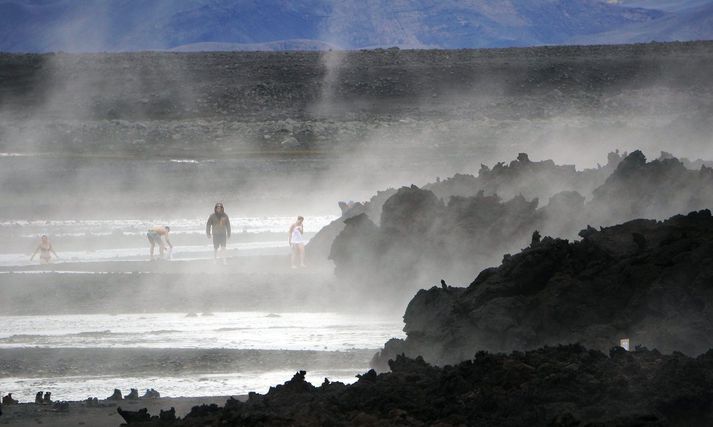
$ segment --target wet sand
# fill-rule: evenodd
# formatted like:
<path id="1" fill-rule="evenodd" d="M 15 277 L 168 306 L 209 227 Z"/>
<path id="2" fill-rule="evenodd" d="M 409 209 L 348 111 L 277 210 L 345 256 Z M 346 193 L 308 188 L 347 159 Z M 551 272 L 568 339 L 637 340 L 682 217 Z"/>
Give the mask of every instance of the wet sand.
<path id="1" fill-rule="evenodd" d="M 66 411 L 59 411 L 51 405 L 38 405 L 34 403 L 22 403 L 15 405 L 3 405 L 0 420 L 0 425 L 11 427 L 24 427 L 34 425 L 43 425 L 57 427 L 75 427 L 81 425 L 92 427 L 119 427 L 125 420 L 117 413 L 117 406 L 125 410 L 136 411 L 142 408 L 147 408 L 150 415 L 158 415 L 161 410 L 170 410 L 171 406 L 175 408 L 177 416 L 183 417 L 190 411 L 192 407 L 204 404 L 216 404 L 220 406 L 224 405 L 229 396 L 211 396 L 209 397 L 185 397 L 115 401 L 100 401 L 98 406 L 89 406 L 84 402 L 70 402 L 69 407 Z M 244 401 L 247 396 L 233 396 Z"/>

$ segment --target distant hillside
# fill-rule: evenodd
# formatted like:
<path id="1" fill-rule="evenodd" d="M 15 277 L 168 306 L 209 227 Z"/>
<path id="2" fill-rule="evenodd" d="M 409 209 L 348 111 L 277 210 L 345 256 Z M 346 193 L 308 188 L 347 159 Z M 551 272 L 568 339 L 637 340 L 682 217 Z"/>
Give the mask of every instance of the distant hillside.
<path id="1" fill-rule="evenodd" d="M 319 51 L 323 50 L 336 49 L 336 46 L 316 40 L 282 40 L 278 41 L 261 43 L 232 43 L 210 42 L 203 42 L 183 45 L 172 48 L 171 51 L 182 52 L 216 52 L 239 51 Z"/>
<path id="2" fill-rule="evenodd" d="M 576 41 L 586 43 L 590 42 L 607 44 L 616 43 L 647 42 L 654 40 L 663 42 L 668 41 L 708 40 L 713 38 L 713 2 L 698 2 L 698 5 L 681 9 L 655 20 L 637 25 L 630 25 L 613 31 L 599 34 L 593 37 L 581 37 Z"/>
<path id="3" fill-rule="evenodd" d="M 384 0 L 357 1 L 301 0 L 286 2 L 279 0 L 226 0 L 151 0 L 95 0 L 87 3 L 70 0 L 0 0 L 0 51 L 19 52 L 74 51 L 199 50 L 216 48 L 222 50 L 307 50 L 324 49 L 332 46 L 345 49 L 398 46 L 404 48 L 459 48 L 525 46 L 548 44 L 603 43 L 660 40 L 713 39 L 712 10 L 713 0 L 607 0 L 483 0 L 475 2 L 419 0 L 392 1 Z"/>

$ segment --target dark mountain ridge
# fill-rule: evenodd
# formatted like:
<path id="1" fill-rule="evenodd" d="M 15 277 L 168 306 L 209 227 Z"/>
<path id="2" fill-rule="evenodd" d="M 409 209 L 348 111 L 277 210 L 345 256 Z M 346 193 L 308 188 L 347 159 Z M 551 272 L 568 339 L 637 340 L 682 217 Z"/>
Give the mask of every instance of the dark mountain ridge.
<path id="1" fill-rule="evenodd" d="M 65 0 L 1 0 L 0 5 L 0 51 L 19 52 L 37 52 L 60 51 L 81 52 L 186 49 L 199 43 L 225 43 L 222 48 L 247 44 L 256 49 L 276 47 L 262 44 L 283 40 L 283 48 L 301 48 L 300 40 L 310 40 L 309 47 L 318 48 L 321 42 L 344 49 L 354 49 L 397 46 L 407 48 L 461 48 L 527 46 L 550 44 L 569 44 L 584 37 L 590 43 L 611 43 L 615 38 L 611 33 L 617 31 L 616 42 L 628 41 L 624 35 L 631 28 L 639 33 L 630 41 L 711 39 L 713 32 L 700 15 L 711 11 L 703 8 L 695 15 L 688 14 L 681 8 L 664 7 L 666 11 L 656 9 L 656 3 L 647 8 L 596 0 L 536 0 L 514 1 L 491 0 L 474 2 L 415 0 L 396 2 L 382 0 L 366 2 L 351 1 L 303 0 L 296 2 L 237 0 L 222 2 L 210 0 L 171 1 L 101 0 L 88 3 Z M 671 32 L 670 25 L 689 28 L 689 32 Z M 699 5 L 693 0 L 688 0 L 691 6 Z M 676 34 L 683 38 L 671 38 Z"/>

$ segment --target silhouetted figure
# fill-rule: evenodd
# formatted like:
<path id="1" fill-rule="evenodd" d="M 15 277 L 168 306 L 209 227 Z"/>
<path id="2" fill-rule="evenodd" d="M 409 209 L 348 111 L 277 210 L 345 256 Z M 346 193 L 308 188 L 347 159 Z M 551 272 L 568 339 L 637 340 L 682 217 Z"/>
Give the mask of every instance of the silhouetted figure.
<path id="1" fill-rule="evenodd" d="M 51 392 L 45 392 L 43 399 L 43 404 L 50 404 L 52 403 L 51 396 Z"/>
<path id="2" fill-rule="evenodd" d="M 43 391 L 40 391 L 36 393 L 35 399 L 35 403 L 38 404 L 43 404 Z"/>
<path id="3" fill-rule="evenodd" d="M 138 390 L 133 388 L 131 388 L 131 390 L 129 394 L 124 397 L 125 400 L 138 400 L 139 398 Z"/>
<path id="4" fill-rule="evenodd" d="M 206 224 L 206 234 L 209 239 L 212 234 L 214 249 L 214 259 L 218 260 L 218 251 L 221 250 L 221 257 L 225 264 L 225 253 L 227 242 L 231 235 L 231 228 L 229 218 L 225 211 L 222 203 L 217 203 L 214 207 L 214 212 L 209 217 Z"/>
<path id="5" fill-rule="evenodd" d="M 440 282 L 443 289 L 447 289 L 448 286 L 446 282 L 444 281 L 446 280 L 441 279 Z"/>

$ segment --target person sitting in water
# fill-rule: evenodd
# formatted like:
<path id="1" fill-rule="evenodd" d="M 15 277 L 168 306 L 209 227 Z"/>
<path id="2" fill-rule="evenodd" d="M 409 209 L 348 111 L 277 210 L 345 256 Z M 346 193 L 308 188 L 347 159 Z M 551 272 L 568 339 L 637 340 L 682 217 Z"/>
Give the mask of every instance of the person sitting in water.
<path id="1" fill-rule="evenodd" d="M 147 233 L 147 237 L 150 243 L 150 259 L 154 261 L 154 248 L 158 244 L 160 253 L 160 258 L 164 258 L 165 246 L 162 239 L 162 236 L 172 252 L 173 246 L 169 239 L 170 226 L 156 226 L 149 229 Z"/>
<path id="2" fill-rule="evenodd" d="M 303 235 L 304 231 L 303 226 L 304 217 L 298 216 L 296 222 L 290 226 L 288 237 L 288 241 L 292 250 L 291 265 L 292 268 L 297 268 L 296 262 L 299 258 L 300 267 L 305 267 L 304 261 L 305 249 L 305 245 L 306 241 Z"/>
<path id="3" fill-rule="evenodd" d="M 216 203 L 213 213 L 209 216 L 206 225 L 206 234 L 209 239 L 212 234 L 214 249 L 214 259 L 217 260 L 218 256 L 218 250 L 221 249 L 221 255 L 225 264 L 225 253 L 227 242 L 231 235 L 231 228 L 229 219 L 224 210 L 224 207 L 222 203 Z"/>
<path id="4" fill-rule="evenodd" d="M 58 256 L 54 250 L 52 245 L 49 240 L 47 235 L 42 235 L 40 242 L 30 259 L 32 261 L 37 253 L 40 252 L 40 262 L 43 264 L 48 264 L 51 262 L 52 254 L 54 254 L 55 258 L 58 259 Z"/>

